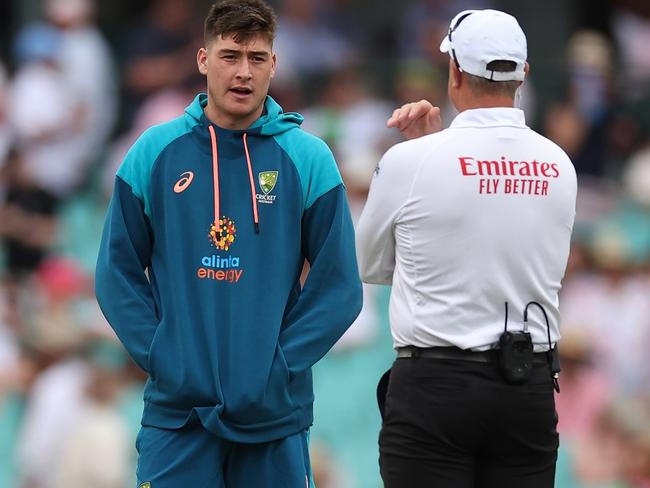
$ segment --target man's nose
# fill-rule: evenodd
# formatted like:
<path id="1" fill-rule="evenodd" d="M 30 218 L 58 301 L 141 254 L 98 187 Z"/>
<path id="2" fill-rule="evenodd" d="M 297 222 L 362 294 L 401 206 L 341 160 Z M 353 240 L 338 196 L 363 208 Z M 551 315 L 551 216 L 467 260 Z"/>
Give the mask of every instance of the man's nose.
<path id="1" fill-rule="evenodd" d="M 248 59 L 244 58 L 245 59 L 242 59 L 238 66 L 237 77 L 241 79 L 250 79 L 251 77 L 250 63 Z"/>

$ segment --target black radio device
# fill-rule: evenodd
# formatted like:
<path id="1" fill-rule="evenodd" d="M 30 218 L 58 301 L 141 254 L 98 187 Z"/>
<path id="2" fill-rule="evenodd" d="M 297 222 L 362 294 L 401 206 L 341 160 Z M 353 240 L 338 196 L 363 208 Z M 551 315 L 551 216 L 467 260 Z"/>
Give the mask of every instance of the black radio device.
<path id="1" fill-rule="evenodd" d="M 508 331 L 507 326 L 508 308 L 506 302 L 505 307 L 505 321 L 504 332 L 500 335 L 498 345 L 498 356 L 499 366 L 502 375 L 506 381 L 511 384 L 521 384 L 526 382 L 530 377 L 532 371 L 533 361 L 533 346 L 532 337 L 528 330 L 527 321 L 524 321 L 524 327 L 523 331 Z"/>
<path id="2" fill-rule="evenodd" d="M 508 331 L 508 304 L 505 302 L 505 319 L 504 332 L 500 335 L 498 344 L 499 346 L 498 353 L 499 367 L 502 375 L 509 384 L 523 384 L 530 378 L 533 364 L 533 344 L 531 335 L 528 331 L 528 309 L 530 305 L 535 305 L 542 311 L 546 323 L 548 343 L 547 359 L 554 388 L 558 393 L 560 390 L 558 381 L 560 369 L 559 355 L 557 346 L 553 347 L 551 340 L 549 320 L 544 307 L 536 301 L 531 301 L 525 306 L 523 317 L 523 331 Z"/>

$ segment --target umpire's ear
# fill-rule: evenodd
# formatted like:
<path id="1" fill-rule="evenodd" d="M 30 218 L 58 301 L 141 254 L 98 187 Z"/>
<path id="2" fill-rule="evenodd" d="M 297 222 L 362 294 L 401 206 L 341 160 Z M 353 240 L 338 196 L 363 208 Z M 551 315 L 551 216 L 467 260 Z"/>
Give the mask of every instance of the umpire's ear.
<path id="1" fill-rule="evenodd" d="M 449 61 L 449 85 L 456 89 L 460 89 L 463 79 L 462 72 L 456 64 L 454 60 L 450 58 Z"/>

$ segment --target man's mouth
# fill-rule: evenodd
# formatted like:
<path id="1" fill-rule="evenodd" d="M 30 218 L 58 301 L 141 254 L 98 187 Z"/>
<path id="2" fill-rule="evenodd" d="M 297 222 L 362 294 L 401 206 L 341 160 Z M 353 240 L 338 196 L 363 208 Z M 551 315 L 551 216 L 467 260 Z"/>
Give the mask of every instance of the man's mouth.
<path id="1" fill-rule="evenodd" d="M 242 96 L 250 95 L 252 93 L 252 89 L 248 87 L 233 87 L 229 89 L 231 90 L 230 91 L 237 95 Z"/>

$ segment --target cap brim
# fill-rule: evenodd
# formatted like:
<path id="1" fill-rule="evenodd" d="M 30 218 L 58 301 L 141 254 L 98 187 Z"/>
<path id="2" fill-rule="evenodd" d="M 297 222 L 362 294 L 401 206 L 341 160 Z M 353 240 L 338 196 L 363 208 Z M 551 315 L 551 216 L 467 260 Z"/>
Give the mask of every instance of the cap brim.
<path id="1" fill-rule="evenodd" d="M 443 39 L 441 43 L 439 48 L 442 53 L 448 53 L 450 49 L 451 45 L 451 43 L 449 40 L 449 36 L 446 35 Z"/>

